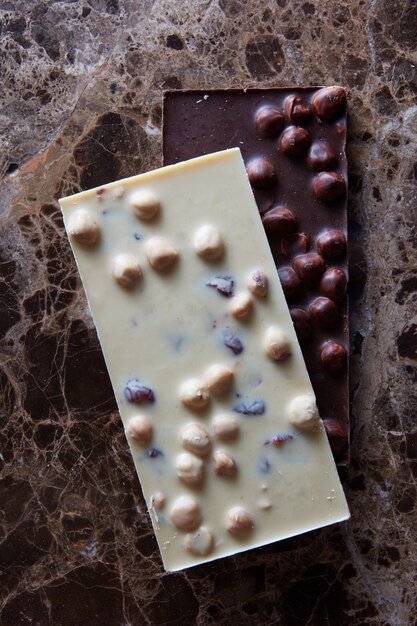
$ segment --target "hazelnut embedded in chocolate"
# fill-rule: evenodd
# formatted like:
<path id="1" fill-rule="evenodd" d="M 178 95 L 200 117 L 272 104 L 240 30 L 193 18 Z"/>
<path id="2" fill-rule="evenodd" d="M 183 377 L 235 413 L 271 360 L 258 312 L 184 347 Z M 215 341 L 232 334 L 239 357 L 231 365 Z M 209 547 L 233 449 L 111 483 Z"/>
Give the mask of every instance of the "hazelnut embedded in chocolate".
<path id="1" fill-rule="evenodd" d="M 85 247 L 92 247 L 99 241 L 101 230 L 93 214 L 89 211 L 85 209 L 77 209 L 69 218 L 67 227 L 68 233 L 73 240 Z"/>
<path id="2" fill-rule="evenodd" d="M 344 88 L 339 86 L 333 86 L 320 89 L 314 97 L 312 102 L 314 111 L 318 118 L 325 121 L 333 120 L 342 115 L 346 107 L 346 92 Z"/>
<path id="3" fill-rule="evenodd" d="M 285 295 L 288 300 L 292 300 L 300 296 L 302 291 L 302 287 L 301 282 L 295 271 L 290 267 L 279 268 L 278 272 L 282 287 Z"/>
<path id="4" fill-rule="evenodd" d="M 238 536 L 244 536 L 250 533 L 254 527 L 254 520 L 251 514 L 240 506 L 236 506 L 229 510 L 227 514 L 226 528 L 231 535 Z"/>
<path id="5" fill-rule="evenodd" d="M 347 286 L 347 279 L 345 273 L 341 270 L 337 268 L 331 268 L 326 270 L 321 279 L 319 286 L 319 292 L 332 300 L 339 301 L 343 300 L 346 294 Z"/>
<path id="6" fill-rule="evenodd" d="M 304 309 L 300 307 L 290 307 L 290 313 L 294 326 L 298 339 L 301 340 L 306 338 L 310 335 L 311 331 L 311 317 L 309 313 Z"/>
<path id="7" fill-rule="evenodd" d="M 269 234 L 276 235 L 280 237 L 293 232 L 298 229 L 298 222 L 291 210 L 284 206 L 279 206 L 271 209 L 263 215 L 262 220 L 265 230 Z"/>
<path id="8" fill-rule="evenodd" d="M 274 186 L 276 182 L 276 173 L 274 168 L 268 160 L 264 158 L 257 158 L 250 162 L 247 168 L 247 172 L 250 184 L 253 188 L 257 189 L 270 188 Z"/>
<path id="9" fill-rule="evenodd" d="M 329 441 L 332 450 L 334 454 L 338 454 L 342 453 L 345 449 L 347 445 L 347 437 L 343 429 L 339 423 L 335 419 L 327 418 L 323 420 L 323 422 Z"/>
<path id="10" fill-rule="evenodd" d="M 284 257 L 291 258 L 297 255 L 306 253 L 309 248 L 310 244 L 309 239 L 305 233 L 289 233 L 285 238 L 281 239 L 281 252 Z"/>
<path id="11" fill-rule="evenodd" d="M 316 282 L 324 272 L 325 266 L 323 258 L 315 252 L 311 252 L 309 253 L 303 254 L 296 257 L 293 262 L 293 266 L 299 278 L 307 284 L 311 284 Z"/>
<path id="12" fill-rule="evenodd" d="M 308 131 L 301 127 L 297 126 L 292 126 L 285 130 L 280 139 L 280 148 L 287 156 L 297 158 L 305 155 L 311 143 L 311 139 Z"/>
<path id="13" fill-rule="evenodd" d="M 340 258 L 346 254 L 346 235 L 340 231 L 334 230 L 323 232 L 317 241 L 317 250 L 324 258 Z"/>
<path id="14" fill-rule="evenodd" d="M 328 341 L 323 348 L 320 355 L 322 364 L 327 370 L 336 372 L 344 368 L 346 363 L 347 355 L 345 348 L 336 342 Z"/>
<path id="15" fill-rule="evenodd" d="M 201 519 L 201 513 L 199 504 L 193 497 L 186 495 L 179 497 L 174 503 L 170 514 L 170 518 L 175 527 L 183 531 L 190 531 L 194 530 L 199 526 Z"/>
<path id="16" fill-rule="evenodd" d="M 267 138 L 271 138 L 277 135 L 281 131 L 285 124 L 285 119 L 280 110 L 272 106 L 263 106 L 256 112 L 255 122 L 258 134 L 262 137 Z"/>
<path id="17" fill-rule="evenodd" d="M 338 160 L 335 154 L 327 143 L 320 141 L 313 144 L 310 148 L 307 158 L 307 164 L 310 169 L 314 171 L 326 171 L 334 169 L 337 165 Z"/>
<path id="18" fill-rule="evenodd" d="M 311 116 L 311 110 L 305 103 L 302 97 L 295 95 L 291 95 L 286 98 L 284 108 L 285 108 L 285 112 L 290 122 L 294 124 L 300 125 L 304 124 L 308 122 Z"/>
<path id="19" fill-rule="evenodd" d="M 333 326 L 336 322 L 339 316 L 339 312 L 337 307 L 335 303 L 331 300 L 325 297 L 319 297 L 310 305 L 309 310 L 312 316 L 316 319 L 320 326 L 327 328 Z"/>
<path id="20" fill-rule="evenodd" d="M 339 174 L 335 172 L 321 172 L 314 178 L 313 185 L 313 192 L 318 200 L 326 204 L 332 204 L 342 199 L 346 193 L 346 183 L 344 178 Z"/>

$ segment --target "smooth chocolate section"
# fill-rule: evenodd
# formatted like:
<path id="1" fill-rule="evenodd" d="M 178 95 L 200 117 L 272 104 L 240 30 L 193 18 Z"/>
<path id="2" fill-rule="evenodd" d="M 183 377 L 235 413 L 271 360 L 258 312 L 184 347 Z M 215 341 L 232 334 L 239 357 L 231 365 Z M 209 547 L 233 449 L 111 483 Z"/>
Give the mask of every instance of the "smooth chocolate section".
<path id="1" fill-rule="evenodd" d="M 341 87 L 329 88 L 309 87 L 233 90 L 185 91 L 166 92 L 164 99 L 164 132 L 163 137 L 164 163 L 169 164 L 222 149 L 238 146 L 242 152 L 259 209 L 288 301 L 293 311 L 297 309 L 295 324 L 322 418 L 337 432 L 337 444 L 332 447 L 337 463 L 344 466 L 349 460 L 349 407 L 347 354 L 349 350 L 348 323 L 348 306 L 344 279 L 335 269 L 348 276 L 346 249 L 347 223 L 346 98 L 345 92 Z M 309 332 L 300 320 L 308 320 Z"/>

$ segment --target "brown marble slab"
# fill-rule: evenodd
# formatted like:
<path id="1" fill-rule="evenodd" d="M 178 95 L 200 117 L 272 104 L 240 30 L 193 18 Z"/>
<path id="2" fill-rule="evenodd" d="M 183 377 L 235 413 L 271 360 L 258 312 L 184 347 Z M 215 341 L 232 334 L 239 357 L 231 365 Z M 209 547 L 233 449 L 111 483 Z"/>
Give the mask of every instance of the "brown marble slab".
<path id="1" fill-rule="evenodd" d="M 190 2 L 175 3 L 161 0 L 86 0 L 82 2 L 6 1 L 0 2 L 2 90 L 0 123 L 1 161 L 0 228 L 0 620 L 2 626 L 89 626 L 93 624 L 211 625 L 372 626 L 414 624 L 417 611 L 415 579 L 417 442 L 416 421 L 417 342 L 416 337 L 417 268 L 416 105 L 417 91 L 415 3 L 306 0 Z M 352 458 L 344 483 L 353 517 L 345 530 L 331 528 L 186 573 L 165 576 L 127 448 L 96 336 L 63 229 L 56 198 L 161 165 L 161 107 L 163 90 L 269 86 L 289 84 L 343 84 L 349 89 L 349 223 L 350 249 Z"/>

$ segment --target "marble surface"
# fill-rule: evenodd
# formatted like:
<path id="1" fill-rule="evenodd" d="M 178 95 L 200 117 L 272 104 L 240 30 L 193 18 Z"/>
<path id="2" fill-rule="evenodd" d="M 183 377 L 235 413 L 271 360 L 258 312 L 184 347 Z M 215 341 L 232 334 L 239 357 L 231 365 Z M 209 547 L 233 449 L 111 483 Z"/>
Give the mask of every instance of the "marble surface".
<path id="1" fill-rule="evenodd" d="M 403 626 L 417 623 L 415 556 L 416 551 L 417 403 L 417 188 L 417 31 L 417 4 L 414 0 L 290 1 L 284 0 L 86 0 L 80 1 L 0 0 L 1 53 L 0 170 L 2 176 L 0 200 L 0 520 L 0 621 L 3 626 L 37 625 L 41 626 L 242 624 Z M 163 89 L 310 84 L 344 84 L 349 90 L 350 228 L 352 263 L 351 359 L 352 461 L 344 480 L 352 515 L 350 522 L 172 576 L 164 573 L 126 443 L 96 335 L 62 225 L 57 197 L 152 168 L 161 163 L 161 97 Z"/>

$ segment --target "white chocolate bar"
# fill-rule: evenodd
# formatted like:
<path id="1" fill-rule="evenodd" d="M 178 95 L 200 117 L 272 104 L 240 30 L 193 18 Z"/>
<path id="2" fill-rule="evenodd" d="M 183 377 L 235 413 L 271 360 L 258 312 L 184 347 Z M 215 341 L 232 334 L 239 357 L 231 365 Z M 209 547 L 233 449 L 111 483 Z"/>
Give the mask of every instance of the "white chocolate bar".
<path id="1" fill-rule="evenodd" d="M 66 226 L 101 343 L 128 440 L 166 569 L 178 570 L 269 543 L 349 518 L 349 512 L 322 423 L 317 412 L 314 395 L 239 150 L 232 149 L 163 168 L 60 200 Z"/>

